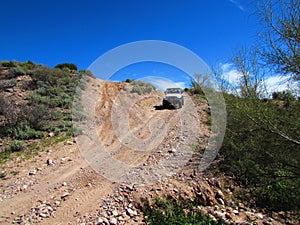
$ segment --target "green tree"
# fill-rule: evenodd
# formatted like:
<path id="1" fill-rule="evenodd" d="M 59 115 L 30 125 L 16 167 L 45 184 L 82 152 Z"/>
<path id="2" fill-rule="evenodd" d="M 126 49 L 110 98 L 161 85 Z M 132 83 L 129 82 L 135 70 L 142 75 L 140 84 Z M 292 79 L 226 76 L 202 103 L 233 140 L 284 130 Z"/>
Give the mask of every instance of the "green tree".
<path id="1" fill-rule="evenodd" d="M 261 97 L 265 94 L 264 83 L 263 84 L 264 76 L 264 72 L 258 62 L 258 52 L 254 49 L 249 49 L 242 47 L 236 51 L 233 57 L 232 56 L 232 61 L 236 69 L 240 75 L 238 84 L 240 91 L 240 95 L 243 97 L 253 98 L 257 98 Z"/>
<path id="2" fill-rule="evenodd" d="M 265 64 L 264 65 L 270 69 L 278 73 L 288 75 L 292 74 L 293 79 L 299 81 L 300 79 L 300 4 L 300 0 L 280 0 L 276 1 L 272 0 L 262 0 L 260 1 L 255 1 L 256 7 L 255 15 L 256 15 L 262 28 L 258 35 L 259 41 L 257 49 L 258 49 L 262 60 Z"/>

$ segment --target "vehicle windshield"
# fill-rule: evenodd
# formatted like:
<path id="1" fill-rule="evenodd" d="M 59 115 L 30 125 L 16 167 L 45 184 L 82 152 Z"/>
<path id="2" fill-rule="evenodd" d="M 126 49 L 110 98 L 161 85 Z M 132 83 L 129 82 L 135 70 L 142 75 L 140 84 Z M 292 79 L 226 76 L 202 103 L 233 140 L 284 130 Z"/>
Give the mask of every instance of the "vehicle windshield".
<path id="1" fill-rule="evenodd" d="M 166 93 L 181 93 L 181 90 L 177 88 L 173 88 L 175 89 L 168 89 L 167 88 Z"/>

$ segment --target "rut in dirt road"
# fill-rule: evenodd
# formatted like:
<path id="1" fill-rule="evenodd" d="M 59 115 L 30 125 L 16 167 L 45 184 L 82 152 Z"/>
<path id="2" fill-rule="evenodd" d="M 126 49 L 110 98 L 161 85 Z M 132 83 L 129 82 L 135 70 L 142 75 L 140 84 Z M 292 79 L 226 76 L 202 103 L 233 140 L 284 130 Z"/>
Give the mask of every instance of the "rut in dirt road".
<path id="1" fill-rule="evenodd" d="M 172 175 L 186 163 L 194 153 L 191 146 L 199 142 L 199 122 L 196 108 L 191 99 L 186 95 L 186 105 L 181 110 L 156 110 L 155 106 L 162 104 L 162 97 L 160 92 L 143 95 L 139 95 L 131 92 L 130 84 L 118 83 L 111 83 L 107 82 L 102 85 L 100 97 L 97 101 L 95 96 L 88 93 L 86 98 L 93 98 L 92 102 L 96 102 L 95 106 L 85 105 L 83 113 L 88 115 L 87 121 L 80 127 L 84 134 L 77 139 L 81 152 L 95 171 L 107 178 L 115 182 L 133 184 L 154 182 L 154 181 L 163 177 Z M 162 152 L 171 151 L 166 146 L 176 149 L 176 154 L 168 155 L 169 156 L 156 158 L 157 163 L 150 163 L 146 161 L 157 152 Z M 95 108 L 95 116 L 90 112 Z M 172 136 L 176 136 L 176 140 L 172 139 Z M 88 100 L 82 103 L 87 104 Z"/>
<path id="2" fill-rule="evenodd" d="M 159 91 L 148 95 L 139 96 L 130 92 L 130 87 L 123 83 L 110 83 L 87 77 L 88 82 L 82 95 L 83 114 L 87 117 L 85 121 L 73 122 L 83 130 L 83 134 L 76 138 L 77 145 L 62 143 L 50 147 L 48 151 L 41 153 L 27 162 L 18 166 L 18 170 L 27 171 L 5 181 L 1 181 L 1 188 L 5 189 L 20 190 L 19 186 L 12 186 L 13 182 L 31 179 L 35 182 L 25 190 L 5 197 L 0 203 L 0 223 L 9 224 L 14 221 L 18 223 L 26 222 L 45 224 L 77 224 L 79 218 L 86 214 L 94 212 L 101 204 L 101 199 L 110 194 L 121 183 L 126 184 L 151 183 L 173 174 L 192 156 L 191 145 L 197 143 L 199 136 L 199 123 L 196 110 L 191 100 L 186 98 L 185 106 L 179 110 L 156 110 L 162 103 L 162 95 Z M 38 168 L 36 175 L 29 175 L 28 172 L 34 168 Z M 54 161 L 53 165 L 46 165 L 49 158 Z M 66 158 L 70 159 L 62 162 Z"/>

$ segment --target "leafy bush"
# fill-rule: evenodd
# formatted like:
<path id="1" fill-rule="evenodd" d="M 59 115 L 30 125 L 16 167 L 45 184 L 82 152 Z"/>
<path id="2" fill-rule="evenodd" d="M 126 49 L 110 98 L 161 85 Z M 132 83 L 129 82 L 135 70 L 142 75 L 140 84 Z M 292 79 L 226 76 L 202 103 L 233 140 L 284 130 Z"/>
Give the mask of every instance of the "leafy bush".
<path id="1" fill-rule="evenodd" d="M 297 204 L 299 209 L 299 198 L 300 192 L 299 187 L 299 183 L 287 181 L 281 182 L 283 181 L 277 181 L 275 182 L 270 184 L 265 187 L 259 188 L 256 190 L 256 194 L 261 196 L 258 200 L 258 205 L 274 209 L 275 210 L 279 211 L 283 209 L 288 209 L 295 208 L 290 206 L 297 206 Z"/>
<path id="2" fill-rule="evenodd" d="M 224 160 L 220 167 L 222 171 L 235 177 L 238 182 L 251 190 L 252 198 L 262 207 L 274 210 L 279 210 L 300 209 L 300 193 L 299 189 L 300 181 L 300 153 L 299 155 L 300 146 L 299 142 L 300 132 L 299 114 L 300 110 L 300 101 L 293 101 L 290 105 L 285 107 L 277 104 L 274 100 L 266 100 L 239 98 L 235 96 L 226 94 L 225 98 L 227 105 L 227 130 L 220 153 Z"/>
<path id="3" fill-rule="evenodd" d="M 54 68 L 62 69 L 66 69 L 66 68 L 70 70 L 71 71 L 76 71 L 78 70 L 76 65 L 72 63 L 60 63 L 62 64 L 57 64 Z"/>

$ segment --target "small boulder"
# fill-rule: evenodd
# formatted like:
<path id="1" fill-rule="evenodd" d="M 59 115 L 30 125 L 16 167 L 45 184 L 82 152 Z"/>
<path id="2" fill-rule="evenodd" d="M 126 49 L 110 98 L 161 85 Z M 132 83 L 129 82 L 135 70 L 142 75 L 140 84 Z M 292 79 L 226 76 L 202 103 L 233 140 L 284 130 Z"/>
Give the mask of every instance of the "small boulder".
<path id="1" fill-rule="evenodd" d="M 37 171 L 37 169 L 35 168 L 29 171 L 29 175 L 36 175 Z"/>
<path id="2" fill-rule="evenodd" d="M 50 165 L 48 166 L 54 165 L 53 160 L 51 159 L 47 159 L 47 165 Z"/>

